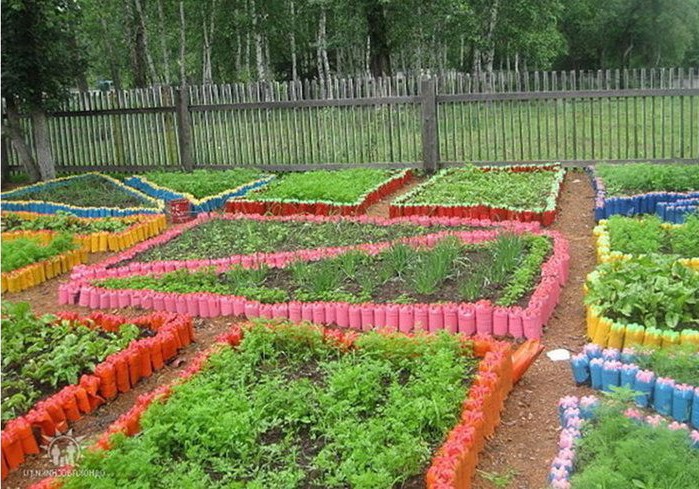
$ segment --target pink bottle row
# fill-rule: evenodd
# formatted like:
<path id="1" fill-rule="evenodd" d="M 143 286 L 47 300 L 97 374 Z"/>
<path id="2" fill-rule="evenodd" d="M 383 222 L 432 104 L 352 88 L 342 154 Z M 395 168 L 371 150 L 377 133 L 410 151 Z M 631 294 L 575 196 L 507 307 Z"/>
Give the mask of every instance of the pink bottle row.
<path id="1" fill-rule="evenodd" d="M 477 333 L 532 339 L 540 338 L 543 326 L 549 318 L 559 299 L 561 287 L 567 278 L 569 261 L 568 244 L 557 232 L 543 232 L 554 239 L 553 254 L 542 267 L 542 277 L 526 308 L 493 306 L 489 301 L 455 304 L 412 304 L 408 305 L 363 303 L 357 304 L 330 302 L 264 304 L 241 297 L 204 293 L 177 294 L 138 290 L 107 290 L 92 285 L 84 278 L 61 285 L 59 289 L 59 303 L 64 304 L 76 304 L 92 308 L 123 308 L 129 306 L 183 313 L 201 317 L 238 316 L 288 319 L 294 322 L 308 321 L 320 324 L 330 324 L 362 330 L 385 328 L 405 332 L 420 330 L 436 331 L 442 329 L 471 335 Z M 480 231 L 478 236 L 473 233 L 453 233 L 472 240 L 492 238 L 489 232 Z M 376 245 L 360 245 L 361 249 L 375 254 L 389 245 L 384 243 Z M 336 253 L 336 249 L 314 250 L 316 259 Z M 113 272 L 109 270 L 95 270 L 96 278 L 103 278 Z M 278 266 L 276 258 L 268 256 L 264 262 Z M 431 235 L 417 238 L 427 243 L 433 240 Z"/>

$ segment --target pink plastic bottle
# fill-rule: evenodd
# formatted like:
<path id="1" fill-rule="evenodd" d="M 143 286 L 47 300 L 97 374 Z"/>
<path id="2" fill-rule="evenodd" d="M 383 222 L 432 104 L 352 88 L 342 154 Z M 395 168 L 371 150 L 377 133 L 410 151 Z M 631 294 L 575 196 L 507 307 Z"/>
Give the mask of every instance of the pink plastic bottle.
<path id="1" fill-rule="evenodd" d="M 524 337 L 524 334 L 522 318 L 522 309 L 516 306 L 509 309 L 509 313 L 508 324 L 508 330 L 509 334 L 515 338 L 520 338 Z"/>
<path id="2" fill-rule="evenodd" d="M 459 307 L 457 316 L 458 320 L 458 332 L 464 334 L 471 336 L 476 333 L 476 328 L 475 309 L 473 304 L 464 304 Z"/>
<path id="3" fill-rule="evenodd" d="M 451 333 L 458 333 L 458 307 L 454 304 L 447 304 L 442 307 L 444 316 L 444 328 Z"/>
<path id="4" fill-rule="evenodd" d="M 374 326 L 378 329 L 386 327 L 386 305 L 382 304 L 374 304 Z"/>
<path id="5" fill-rule="evenodd" d="M 325 307 L 323 303 L 318 302 L 312 304 L 312 321 L 317 324 L 325 324 Z"/>
<path id="6" fill-rule="evenodd" d="M 386 328 L 392 331 L 397 331 L 399 327 L 399 309 L 398 305 L 394 304 L 389 304 L 386 309 Z"/>
<path id="7" fill-rule="evenodd" d="M 209 295 L 208 305 L 209 307 L 209 313 L 210 317 L 217 317 L 221 315 L 220 302 L 220 297 L 213 295 Z"/>
<path id="8" fill-rule="evenodd" d="M 311 303 L 302 303 L 301 306 L 301 317 L 302 321 L 306 321 L 311 322 L 313 321 L 313 304 Z"/>
<path id="9" fill-rule="evenodd" d="M 428 329 L 428 325 L 429 307 L 424 304 L 417 304 L 413 306 L 414 310 L 414 318 L 413 331 L 425 331 Z"/>
<path id="10" fill-rule="evenodd" d="M 337 304 L 333 302 L 329 302 L 327 303 L 322 303 L 324 307 L 325 324 L 336 324 L 336 314 Z"/>
<path id="11" fill-rule="evenodd" d="M 414 322 L 414 309 L 412 305 L 403 305 L 399 307 L 399 331 L 403 333 L 408 333 L 413 330 Z"/>
<path id="12" fill-rule="evenodd" d="M 499 307 L 495 307 L 493 313 L 493 335 L 498 336 L 505 336 L 508 332 L 508 318 L 509 314 L 507 308 Z"/>
<path id="13" fill-rule="evenodd" d="M 523 325 L 523 330 L 525 338 L 530 339 L 540 339 L 542 335 L 541 310 L 538 308 L 530 307 L 523 311 L 522 317 Z"/>
<path id="14" fill-rule="evenodd" d="M 201 293 L 198 297 L 199 313 L 200 317 L 205 318 L 211 317 L 209 310 L 209 304 L 208 297 Z"/>
<path id="15" fill-rule="evenodd" d="M 477 301 L 475 305 L 476 321 L 476 329 L 477 333 L 489 335 L 492 334 L 493 328 L 493 308 L 491 303 L 487 300 Z"/>
<path id="16" fill-rule="evenodd" d="M 198 316 L 199 314 L 198 299 L 196 295 L 192 294 L 188 294 L 184 296 L 187 306 L 187 313 L 191 316 Z"/>
<path id="17" fill-rule="evenodd" d="M 245 316 L 249 319 L 261 316 L 260 315 L 260 303 L 256 301 L 247 301 L 245 305 Z"/>
<path id="18" fill-rule="evenodd" d="M 361 319 L 361 329 L 364 331 L 370 331 L 374 326 L 374 312 L 373 305 L 362 305 L 360 309 Z"/>
<path id="19" fill-rule="evenodd" d="M 288 305 L 285 303 L 279 303 L 273 305 L 273 318 L 277 318 L 288 319 L 289 315 L 288 310 Z"/>
<path id="20" fill-rule="evenodd" d="M 353 329 L 361 329 L 362 324 L 361 319 L 361 310 L 360 306 L 355 304 L 350 304 L 348 310 L 349 327 Z"/>
<path id="21" fill-rule="evenodd" d="M 290 302 L 289 305 L 289 320 L 293 323 L 300 323 L 302 319 L 302 314 L 301 303 L 297 302 Z"/>
<path id="22" fill-rule="evenodd" d="M 428 323 L 428 330 L 431 332 L 435 332 L 444 329 L 444 315 L 443 310 L 441 305 L 437 305 L 435 306 L 430 306 L 429 310 Z"/>
<path id="23" fill-rule="evenodd" d="M 233 315 L 233 302 L 231 298 L 229 297 L 222 297 L 221 300 L 220 311 L 222 316 L 229 316 Z"/>

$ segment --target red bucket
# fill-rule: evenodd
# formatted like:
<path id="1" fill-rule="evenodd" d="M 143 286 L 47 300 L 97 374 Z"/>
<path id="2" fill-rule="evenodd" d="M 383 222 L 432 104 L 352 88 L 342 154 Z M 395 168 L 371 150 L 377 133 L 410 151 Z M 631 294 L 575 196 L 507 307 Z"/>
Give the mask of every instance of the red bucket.
<path id="1" fill-rule="evenodd" d="M 194 218 L 191 207 L 191 202 L 186 199 L 176 199 L 168 202 L 168 207 L 172 223 L 181 223 L 189 221 Z"/>

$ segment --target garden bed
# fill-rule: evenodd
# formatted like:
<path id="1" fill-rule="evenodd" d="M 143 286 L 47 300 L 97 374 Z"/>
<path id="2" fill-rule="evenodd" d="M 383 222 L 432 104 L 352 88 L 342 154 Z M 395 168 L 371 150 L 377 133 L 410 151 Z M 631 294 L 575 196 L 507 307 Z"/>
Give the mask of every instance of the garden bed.
<path id="1" fill-rule="evenodd" d="M 686 198 L 667 203 L 663 202 L 657 204 L 656 209 L 656 214 L 666 221 L 673 223 L 680 224 L 684 223 L 692 216 L 699 216 L 699 198 Z"/>
<path id="2" fill-rule="evenodd" d="M 559 440 L 559 453 L 552 463 L 549 475 L 550 487 L 557 489 L 592 489 L 602 487 L 619 488 L 644 487 L 693 487 L 699 478 L 699 430 L 689 430 L 686 425 L 667 421 L 659 415 L 645 416 L 637 409 L 627 408 L 625 403 L 617 401 L 602 403 L 593 396 L 580 398 L 569 396 L 559 400 L 559 415 L 562 429 Z"/>
<path id="3" fill-rule="evenodd" d="M 391 220 L 361 216 L 354 218 L 342 218 L 338 216 L 298 216 L 280 217 L 253 215 L 211 215 L 207 214 L 185 224 L 172 228 L 161 236 L 145 243 L 119 257 L 119 263 L 108 265 L 112 268 L 130 263 L 145 263 L 176 261 L 204 262 L 209 265 L 230 263 L 230 257 L 252 254 L 296 251 L 330 247 L 340 247 L 366 243 L 389 242 L 405 238 L 442 232 L 450 230 L 467 230 L 488 226 L 486 222 L 469 220 L 425 219 L 409 219 Z"/>
<path id="4" fill-rule="evenodd" d="M 2 265 L 1 284 L 2 292 L 18 292 L 35 286 L 70 270 L 76 265 L 83 263 L 87 260 L 87 252 L 83 251 L 71 235 L 36 231 L 38 232 L 24 232 L 7 236 L 3 232 L 2 241 Z"/>
<path id="5" fill-rule="evenodd" d="M 390 217 L 418 215 L 426 215 L 488 219 L 495 221 L 511 220 L 530 221 L 538 221 L 547 226 L 553 223 L 556 213 L 556 207 L 561 183 L 565 172 L 558 164 L 495 167 L 471 167 L 447 169 L 441 171 L 429 180 L 394 201 L 389 208 Z"/>
<path id="6" fill-rule="evenodd" d="M 133 176 L 126 179 L 124 183 L 135 188 L 152 197 L 166 202 L 178 199 L 184 199 L 188 200 L 194 213 L 210 212 L 223 206 L 228 199 L 242 196 L 267 184 L 275 176 L 266 174 L 254 169 L 240 168 L 228 170 L 215 171 L 205 170 L 195 170 L 191 173 L 177 172 L 149 172 L 142 176 Z"/>
<path id="7" fill-rule="evenodd" d="M 443 335 L 409 337 L 378 332 L 360 336 L 312 326 L 262 325 L 234 327 L 221 341 L 196 359 L 178 381 L 140 398 L 136 406 L 112 425 L 75 468 L 66 467 L 67 477 L 42 481 L 37 487 L 91 487 L 96 481 L 83 474 L 104 473 L 116 485 L 138 484 L 180 488 L 189 481 L 211 487 L 242 483 L 273 487 L 467 487 L 474 475 L 478 453 L 499 422 L 499 415 L 514 380 L 509 346 L 495 341 Z M 233 433 L 238 442 L 231 447 L 230 438 Z M 71 478 L 72 469 L 81 476 Z M 181 451 L 184 445 L 197 448 Z"/>
<path id="8" fill-rule="evenodd" d="M 648 255 L 625 260 L 620 260 L 604 263 L 588 276 L 585 287 L 587 311 L 587 335 L 596 345 L 620 349 L 641 344 L 663 346 L 690 343 L 699 345 L 699 271 L 677 261 L 674 256 Z"/>
<path id="9" fill-rule="evenodd" d="M 635 401 L 638 406 L 644 408 L 652 408 L 660 414 L 670 417 L 679 423 L 687 423 L 695 428 L 699 429 L 699 352 L 690 346 L 681 347 L 677 346 L 664 349 L 648 348 L 618 350 L 614 349 L 602 349 L 597 345 L 592 343 L 585 346 L 583 352 L 572 357 L 571 364 L 574 379 L 577 384 L 589 385 L 594 389 L 610 392 L 617 387 L 629 388 L 636 392 Z"/>
<path id="10" fill-rule="evenodd" d="M 374 169 L 350 169 L 331 171 L 314 171 L 284 174 L 262 188 L 248 194 L 244 197 L 231 199 L 226 203 L 225 211 L 235 213 L 280 215 L 284 216 L 296 214 L 337 215 L 349 216 L 364 213 L 367 208 L 400 188 L 411 180 L 413 176 L 412 170 L 397 172 Z"/>
<path id="11" fill-rule="evenodd" d="M 591 178 L 593 186 L 597 194 L 595 204 L 595 220 L 601 220 L 617 214 L 627 215 L 646 214 L 654 214 L 659 211 L 659 204 L 665 204 L 683 200 L 699 198 L 699 165 L 683 165 L 631 164 L 619 165 L 601 164 L 586 169 Z"/>
<path id="12" fill-rule="evenodd" d="M 0 194 L 3 211 L 25 211 L 49 214 L 59 211 L 69 212 L 79 217 L 115 217 L 146 213 L 155 215 L 164 211 L 164 201 L 152 198 L 135 189 L 128 186 L 111 177 L 97 173 L 87 173 L 79 175 L 60 178 L 23 187 Z"/>
<path id="13" fill-rule="evenodd" d="M 39 232 L 46 233 L 71 233 L 83 251 L 90 252 L 121 251 L 161 233 L 167 226 L 165 216 L 161 214 L 145 214 L 122 217 L 98 218 L 81 218 L 61 212 L 54 214 L 42 214 L 26 212 L 2 212 L 2 238 L 6 240 Z"/>
<path id="14" fill-rule="evenodd" d="M 368 260 L 391 247 L 390 243 L 369 244 L 347 247 L 241 256 L 216 263 L 216 273 L 205 270 L 213 263 L 197 262 L 185 267 L 179 262 L 156 262 L 151 268 L 137 262 L 115 270 L 107 268 L 109 262 L 81 269 L 72 274 L 72 281 L 59 287 L 59 302 L 66 304 L 78 304 L 95 308 L 138 306 L 148 309 L 175 311 L 206 317 L 225 315 L 237 315 L 287 318 L 293 321 L 310 320 L 317 323 L 362 329 L 387 327 L 406 332 L 423 329 L 433 331 L 444 329 L 472 334 L 476 332 L 532 338 L 539 337 L 558 300 L 560 289 L 567 274 L 568 260 L 567 243 L 557 232 L 536 233 L 537 239 L 551 240 L 553 253 L 540 266 L 541 250 L 527 258 L 518 257 L 513 268 L 504 274 L 509 278 L 501 293 L 509 298 L 499 306 L 487 300 L 472 301 L 440 302 L 444 300 L 456 299 L 456 295 L 441 297 L 438 293 L 407 296 L 401 292 L 400 273 L 392 272 L 393 280 L 384 287 L 398 289 L 383 297 L 362 297 L 360 280 L 350 284 L 341 298 L 328 289 L 328 294 L 307 295 L 303 302 L 280 294 L 288 284 L 263 290 L 244 286 L 248 280 L 259 280 L 258 274 L 273 272 L 279 281 L 290 278 L 285 268 L 305 268 L 313 283 L 314 267 L 323 266 L 321 262 L 360 254 Z M 405 239 L 397 252 L 411 251 L 407 245 L 431 249 L 449 234 L 454 234 L 463 244 L 474 245 L 494 241 L 503 231 L 495 228 L 490 230 L 446 233 Z M 435 252 L 426 250 L 420 281 L 431 276 Z M 228 272 L 237 281 L 235 286 L 220 283 L 219 274 Z M 523 308 L 513 305 L 533 288 L 533 292 Z M 115 290 L 96 284 L 106 279 L 122 288 Z M 522 234 L 529 224 L 511 227 L 515 234 Z M 451 286 L 450 294 L 457 294 L 458 287 Z M 152 285 L 169 291 L 154 291 Z M 420 299 L 430 299 L 429 303 L 415 302 Z M 476 260 L 488 260 L 487 255 L 482 255 Z M 475 277 L 486 278 L 480 273 L 471 273 Z M 137 283 L 144 289 L 129 288 Z M 364 270 L 374 273 L 370 264 Z"/>
<path id="15" fill-rule="evenodd" d="M 55 317 L 35 318 L 24 304 L 6 310 L 7 304 L 3 309 L 2 341 L 6 351 L 3 357 L 3 420 L 5 424 L 2 434 L 3 476 L 23 463 L 26 455 L 39 453 L 39 446 L 49 438 L 66 431 L 70 423 L 121 393 L 129 391 L 141 378 L 147 377 L 160 368 L 193 340 L 192 319 L 172 314 L 158 313 L 131 319 L 98 313 L 82 318 L 73 313 L 63 313 Z"/>

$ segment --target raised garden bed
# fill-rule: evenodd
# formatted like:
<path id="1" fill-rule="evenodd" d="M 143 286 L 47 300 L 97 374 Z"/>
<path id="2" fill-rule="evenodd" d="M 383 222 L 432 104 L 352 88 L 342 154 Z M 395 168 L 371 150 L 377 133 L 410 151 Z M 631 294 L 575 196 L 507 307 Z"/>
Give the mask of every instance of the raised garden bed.
<path id="1" fill-rule="evenodd" d="M 113 484 L 176 487 L 192 483 L 214 488 L 246 483 L 266 487 L 467 487 L 474 476 L 477 456 L 499 421 L 499 416 L 514 379 L 509 345 L 489 340 L 443 335 L 413 336 L 372 333 L 360 336 L 308 325 L 300 326 L 258 324 L 233 328 L 221 341 L 194 361 L 178 381 L 140 398 L 136 406 L 112 425 L 75 468 L 66 467 L 67 477 L 43 481 L 38 487 L 94 487 L 90 473 L 105 474 Z"/>
<path id="2" fill-rule="evenodd" d="M 572 357 L 571 364 L 574 379 L 577 384 L 589 385 L 594 389 L 611 392 L 616 386 L 636 390 L 635 402 L 639 407 L 650 408 L 681 423 L 687 423 L 699 430 L 699 352 L 690 345 L 682 347 L 676 346 L 663 349 L 642 348 L 638 349 L 602 349 L 597 345 L 592 343 L 585 346 L 583 352 Z"/>
<path id="3" fill-rule="evenodd" d="M 84 263 L 87 259 L 87 252 L 83 251 L 71 235 L 37 231 L 35 232 L 24 232 L 7 236 L 3 232 L 2 241 L 2 267 L 1 282 L 2 292 L 18 292 L 35 286 L 70 270 L 77 264 Z"/>
<path id="4" fill-rule="evenodd" d="M 589 275 L 585 286 L 587 311 L 587 336 L 595 343 L 603 347 L 623 348 L 638 345 L 648 345 L 665 346 L 680 343 L 691 343 L 699 345 L 699 271 L 677 261 L 674 256 L 648 255 L 625 260 L 612 261 L 601 265 Z"/>
<path id="5" fill-rule="evenodd" d="M 107 217 L 128 216 L 134 214 L 158 214 L 164 211 L 164 201 L 152 198 L 133 188 L 126 185 L 111 177 L 96 173 L 86 173 L 79 175 L 60 178 L 23 187 L 0 194 L 3 211 L 25 211 L 49 214 L 59 211 L 69 212 L 79 217 Z"/>
<path id="6" fill-rule="evenodd" d="M 617 214 L 627 215 L 646 214 L 654 214 L 660 210 L 658 206 L 662 203 L 666 204 L 688 199 L 699 199 L 699 166 L 675 164 L 662 165 L 652 164 L 629 164 L 619 165 L 601 164 L 586 169 L 592 180 L 593 187 L 596 191 L 595 220 L 605 219 Z"/>
<path id="7" fill-rule="evenodd" d="M 668 203 L 662 202 L 657 204 L 656 209 L 656 214 L 666 221 L 678 224 L 685 223 L 690 217 L 699 215 L 699 198 L 687 198 Z"/>
<path id="8" fill-rule="evenodd" d="M 298 216 L 280 217 L 253 215 L 211 215 L 205 214 L 185 224 L 172 228 L 161 236 L 144 243 L 120 256 L 118 266 L 128 263 L 147 263 L 175 261 L 195 261 L 213 265 L 230 263 L 230 257 L 258 253 L 288 252 L 321 248 L 349 246 L 364 243 L 388 242 L 409 237 L 443 232 L 449 230 L 466 230 L 488 226 L 491 223 L 469 220 L 425 219 L 409 219 L 391 220 L 361 216 L 354 218 L 342 218 L 338 216 Z M 113 259 L 109 268 L 117 266 Z"/>
<path id="9" fill-rule="evenodd" d="M 565 172 L 558 164 L 494 167 L 477 167 L 473 166 L 443 170 L 429 180 L 394 201 L 389 208 L 390 217 L 419 215 L 461 217 L 501 221 L 505 220 L 538 221 L 547 226 L 553 223 L 556 213 L 556 206 L 561 184 Z"/>
<path id="10" fill-rule="evenodd" d="M 3 357 L 3 415 L 2 448 L 3 476 L 23 463 L 26 455 L 39 453 L 39 446 L 49 438 L 66 431 L 70 423 L 121 393 L 129 391 L 141 378 L 147 377 L 160 368 L 193 340 L 192 319 L 174 314 L 158 313 L 131 319 L 98 313 L 82 318 L 72 312 L 38 318 L 33 316 L 26 305 L 7 306 L 3 307 L 2 341 L 6 351 Z"/>
<path id="11" fill-rule="evenodd" d="M 687 265 L 699 270 L 699 215 L 690 217 L 684 225 L 673 225 L 663 222 L 656 216 L 631 217 L 613 216 L 606 220 L 600 221 L 593 231 L 596 237 L 597 255 L 598 261 L 602 263 L 616 260 L 629 259 L 635 256 L 654 254 L 674 255 Z"/>
<path id="12" fill-rule="evenodd" d="M 275 176 L 266 174 L 254 169 L 240 168 L 228 170 L 195 170 L 191 173 L 179 172 L 149 172 L 142 176 L 133 176 L 126 179 L 124 183 L 137 189 L 150 196 L 160 200 L 169 201 L 179 199 L 187 199 L 191 205 L 191 210 L 195 213 L 210 212 L 223 206 L 228 199 L 242 196 L 267 184 Z"/>
<path id="13" fill-rule="evenodd" d="M 629 408 L 622 402 L 601 402 L 593 396 L 580 398 L 569 396 L 559 400 L 559 414 L 562 429 L 559 440 L 559 454 L 554 458 L 549 475 L 550 487 L 557 489 L 593 489 L 603 487 L 617 488 L 646 487 L 668 488 L 673 487 L 694 487 L 699 479 L 699 430 L 689 430 L 686 425 L 667 421 L 659 415 L 645 416 L 637 409 Z"/>
<path id="14" fill-rule="evenodd" d="M 293 321 L 309 320 L 321 324 L 331 324 L 365 330 L 386 327 L 406 332 L 423 329 L 433 331 L 444 329 L 472 334 L 476 332 L 532 338 L 539 337 L 558 300 L 561 285 L 565 280 L 569 260 L 566 241 L 556 232 L 534 233 L 539 238 L 551 239 L 553 252 L 540 267 L 532 262 L 541 260 L 540 252 L 517 258 L 515 266 L 502 284 L 504 301 L 498 306 L 487 300 L 474 301 L 456 300 L 458 287 L 452 286 L 448 296 L 441 297 L 439 293 L 406 295 L 399 292 L 403 278 L 393 272 L 393 281 L 387 285 L 377 284 L 385 290 L 398 287 L 385 297 L 370 295 L 371 302 L 364 302 L 358 281 L 350 284 L 342 297 L 320 295 L 308 297 L 302 302 L 280 294 L 283 287 L 271 287 L 272 291 L 243 287 L 244 283 L 258 274 L 290 275 L 285 268 L 304 267 L 312 273 L 320 260 L 331 260 L 361 252 L 367 255 L 367 260 L 383 259 L 380 253 L 391 247 L 391 243 L 368 244 L 349 247 L 239 256 L 216 262 L 156 262 L 152 265 L 137 263 L 114 269 L 107 268 L 109 262 L 81 269 L 72 275 L 71 282 L 59 286 L 60 303 L 76 303 L 94 308 L 138 306 L 148 309 L 176 311 L 207 317 L 223 315 L 237 315 L 287 318 Z M 476 245 L 495 240 L 503 231 L 499 228 L 485 230 L 453 233 L 463 244 Z M 406 245 L 431 249 L 449 233 L 404 239 Z M 433 273 L 430 260 L 436 260 L 432 251 L 427 251 L 421 280 Z M 220 283 L 220 276 L 202 269 L 215 264 L 218 274 L 225 273 L 236 285 Z M 510 231 L 521 235 L 531 228 L 528 224 L 511 225 Z M 522 308 L 514 304 L 532 290 L 530 298 Z M 477 286 L 472 292 L 470 284 L 463 287 L 478 296 L 480 290 Z M 318 262 L 311 265 L 292 265 L 292 262 Z M 124 288 L 111 289 L 104 286 L 110 283 Z M 481 271 L 471 276 L 485 280 Z M 486 253 L 478 259 L 488 260 Z M 138 283 L 142 290 L 130 286 Z M 152 286 L 168 292 L 155 291 Z M 416 302 L 422 298 L 431 302 Z M 107 278 L 115 281 L 102 283 Z"/>
<path id="15" fill-rule="evenodd" d="M 232 213 L 286 215 L 301 214 L 330 215 L 341 215 L 345 216 L 361 214 L 370 206 L 397 190 L 412 179 L 412 170 L 397 172 L 374 169 L 350 169 L 331 171 L 314 171 L 284 174 L 260 189 L 239 198 L 233 198 L 226 203 L 225 210 Z"/>
<path id="16" fill-rule="evenodd" d="M 152 215 L 148 214 L 135 215 L 124 217 L 96 218 L 80 218 L 73 215 L 61 212 L 54 214 L 42 214 L 26 212 L 3 212 L 2 217 L 2 239 L 10 239 L 32 233 L 40 232 L 45 233 L 71 233 L 82 250 L 88 252 L 121 251 L 161 233 L 167 226 L 165 216 L 161 214 Z"/>

